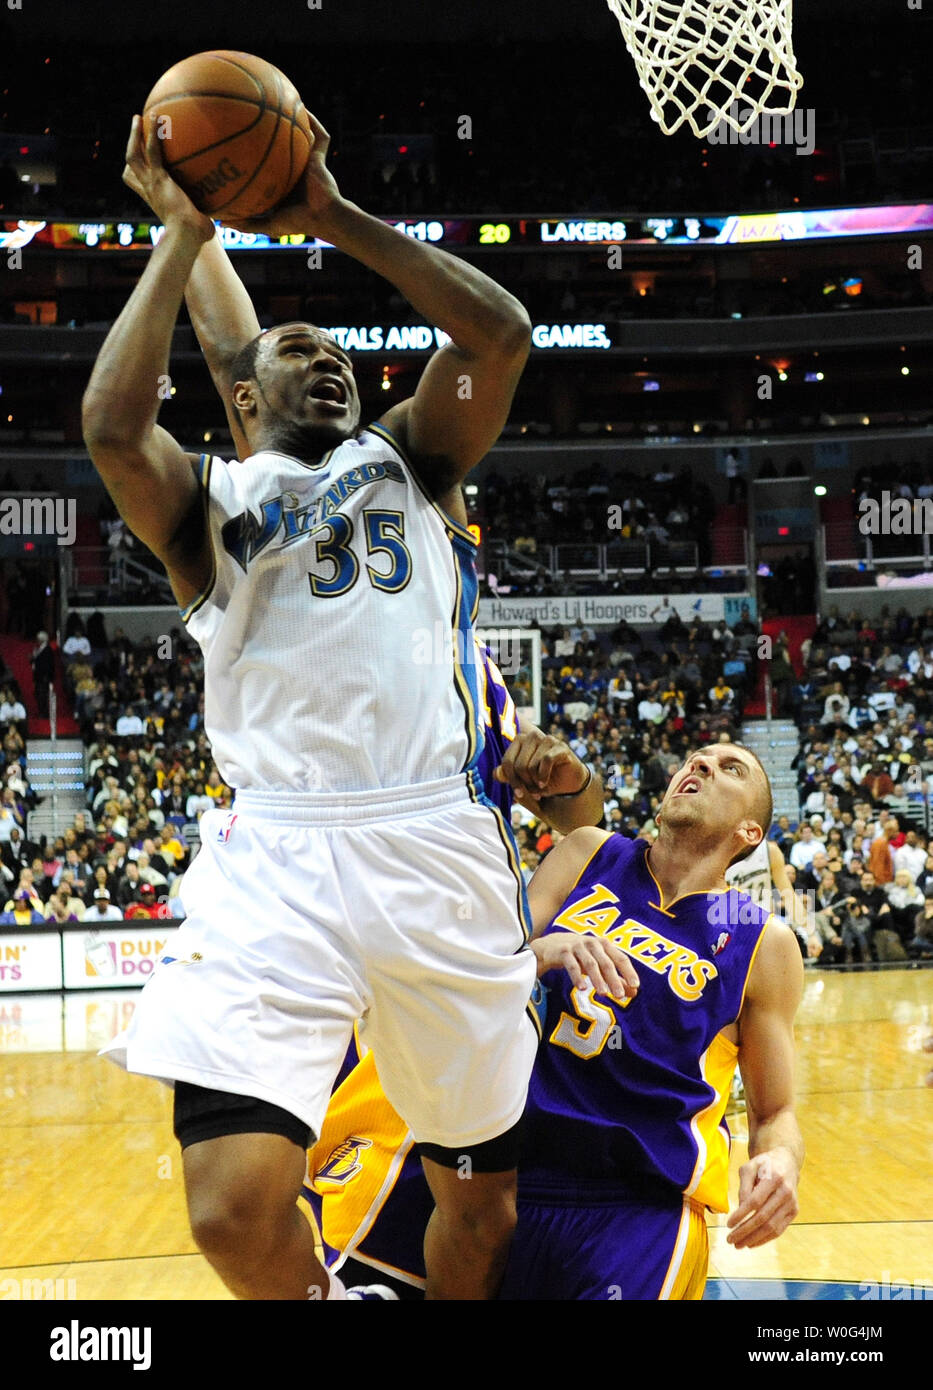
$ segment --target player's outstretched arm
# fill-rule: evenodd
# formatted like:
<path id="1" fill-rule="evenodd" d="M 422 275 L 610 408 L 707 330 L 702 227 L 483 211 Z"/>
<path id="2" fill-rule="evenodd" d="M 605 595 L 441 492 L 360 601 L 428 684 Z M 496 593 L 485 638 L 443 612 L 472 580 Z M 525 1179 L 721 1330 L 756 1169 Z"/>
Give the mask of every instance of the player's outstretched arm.
<path id="1" fill-rule="evenodd" d="M 220 241 L 219 234 L 204 245 L 196 261 L 186 287 L 185 299 L 193 326 L 214 384 L 222 401 L 237 457 L 244 460 L 251 452 L 232 400 L 233 377 L 232 366 L 238 352 L 260 333 L 261 328 L 251 299 Z"/>
<path id="2" fill-rule="evenodd" d="M 238 458 L 248 457 L 249 447 L 232 403 L 232 365 L 238 351 L 260 333 L 260 325 L 248 292 L 233 267 L 217 232 L 201 249 L 186 283 L 185 299 L 193 326 L 214 384 L 221 398 Z M 163 223 L 170 214 L 175 192 L 174 181 L 140 177 L 138 160 L 126 165 L 124 180 L 151 208 Z"/>
<path id="3" fill-rule="evenodd" d="M 749 1130 L 749 1160 L 741 1167 L 738 1205 L 728 1218 L 729 1242 L 738 1248 L 753 1248 L 778 1237 L 798 1215 L 797 1188 L 805 1150 L 794 1110 L 793 1072 L 794 1068 L 793 1020 L 803 992 L 803 968 L 800 952 L 790 928 L 773 918 L 765 931 L 750 977 L 739 1025 L 739 1065 L 745 1087 Z"/>
<path id="4" fill-rule="evenodd" d="M 343 198 L 325 164 L 330 135 L 311 113 L 307 113 L 315 139 L 306 172 L 290 202 L 266 218 L 231 224 L 276 235 L 299 232 L 326 240 L 391 282 L 417 311 L 452 339 L 430 359 L 414 396 L 389 409 L 381 422 L 399 438 L 431 494 L 457 516 L 463 511 L 458 485 L 500 435 L 530 349 L 531 324 L 523 305 L 497 283 L 468 263 L 398 232 Z"/>
<path id="5" fill-rule="evenodd" d="M 179 604 L 185 605 L 205 587 L 210 575 L 210 554 L 198 481 L 194 469 L 198 456 L 188 454 L 155 422 L 163 398 L 159 389 L 169 382 L 168 367 L 172 335 L 189 273 L 205 241 L 213 236 L 213 225 L 163 172 L 155 133 L 144 143 L 140 118 L 134 118 L 126 161 L 144 179 L 162 177 L 175 192 L 168 191 L 164 233 L 129 301 L 103 343 L 82 402 L 82 427 L 90 455 L 119 511 L 132 532 L 165 563 Z"/>

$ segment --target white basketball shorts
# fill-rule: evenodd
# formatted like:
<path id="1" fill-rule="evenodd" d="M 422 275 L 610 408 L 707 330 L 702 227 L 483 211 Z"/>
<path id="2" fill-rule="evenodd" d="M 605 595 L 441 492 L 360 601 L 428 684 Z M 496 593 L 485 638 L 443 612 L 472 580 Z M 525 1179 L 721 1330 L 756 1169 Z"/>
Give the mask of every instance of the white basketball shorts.
<path id="1" fill-rule="evenodd" d="M 362 1041 L 373 1050 L 383 1090 L 419 1141 L 454 1148 L 493 1139 L 520 1120 L 538 1037 L 526 1008 L 536 977 L 535 957 L 527 947 L 527 904 L 513 844 L 498 813 L 478 797 L 472 777 L 464 776 L 377 793 L 325 794 L 239 792 L 232 811 L 210 810 L 201 819 L 202 849 L 184 878 L 180 895 L 188 917 L 145 986 L 128 1028 L 102 1051 L 129 1071 L 267 1100 L 298 1117 L 319 1136 L 331 1089 L 358 1018 Z"/>

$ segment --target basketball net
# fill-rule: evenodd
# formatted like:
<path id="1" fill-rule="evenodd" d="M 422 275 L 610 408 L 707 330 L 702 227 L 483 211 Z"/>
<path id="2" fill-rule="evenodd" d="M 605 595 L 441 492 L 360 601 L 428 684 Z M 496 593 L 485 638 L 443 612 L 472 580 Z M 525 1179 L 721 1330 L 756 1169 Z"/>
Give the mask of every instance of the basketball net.
<path id="1" fill-rule="evenodd" d="M 701 139 L 723 121 L 742 134 L 765 111 L 786 115 L 793 110 L 803 79 L 797 69 L 792 40 L 792 0 L 606 0 L 621 26 L 625 42 L 636 66 L 641 87 L 650 99 L 652 117 L 667 135 L 675 133 L 685 121 Z"/>

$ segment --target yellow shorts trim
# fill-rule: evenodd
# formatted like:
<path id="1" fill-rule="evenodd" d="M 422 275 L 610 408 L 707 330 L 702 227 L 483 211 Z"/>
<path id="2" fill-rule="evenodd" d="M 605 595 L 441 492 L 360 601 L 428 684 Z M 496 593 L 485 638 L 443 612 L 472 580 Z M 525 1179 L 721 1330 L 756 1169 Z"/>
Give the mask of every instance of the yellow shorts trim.
<path id="1" fill-rule="evenodd" d="M 673 1255 L 658 1300 L 685 1301 L 698 1301 L 702 1299 L 708 1274 L 709 1250 L 709 1241 L 704 1209 L 698 1204 L 688 1200 L 684 1204 Z"/>

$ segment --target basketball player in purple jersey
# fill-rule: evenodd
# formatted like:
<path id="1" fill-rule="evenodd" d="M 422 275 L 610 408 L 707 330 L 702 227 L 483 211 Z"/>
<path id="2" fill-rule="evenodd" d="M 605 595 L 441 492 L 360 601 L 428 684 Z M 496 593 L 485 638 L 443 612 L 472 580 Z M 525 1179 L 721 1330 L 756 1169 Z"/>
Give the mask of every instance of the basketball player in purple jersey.
<path id="1" fill-rule="evenodd" d="M 736 1062 L 745 1081 L 750 1157 L 741 1169 L 738 1205 L 729 1218 L 730 1244 L 749 1249 L 779 1236 L 795 1217 L 803 1145 L 793 1106 L 793 1020 L 804 984 L 800 953 L 791 927 L 725 884 L 725 869 L 762 840 L 773 816 L 769 781 L 755 755 L 737 745 L 719 744 L 689 759 L 672 780 L 660 807 L 658 840 L 650 847 L 595 830 L 579 830 L 555 848 L 529 885 L 540 970 L 549 992 L 544 1047 L 539 1051 L 526 1110 L 518 1228 L 501 1298 L 656 1299 L 701 1297 L 709 1250 L 704 1210 L 727 1211 L 729 1138 L 724 1115 Z M 596 953 L 622 951 L 635 964 L 641 983 L 636 998 L 620 1004 L 597 996 L 587 966 L 566 952 L 567 931 L 592 942 Z"/>

